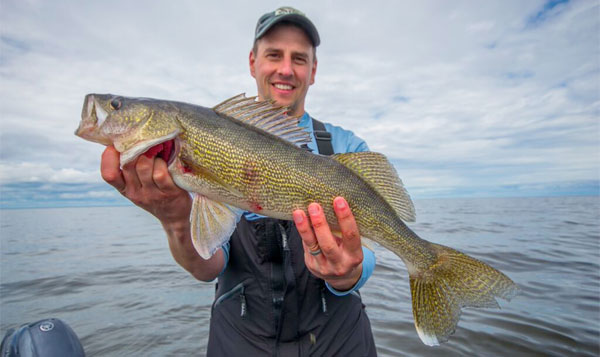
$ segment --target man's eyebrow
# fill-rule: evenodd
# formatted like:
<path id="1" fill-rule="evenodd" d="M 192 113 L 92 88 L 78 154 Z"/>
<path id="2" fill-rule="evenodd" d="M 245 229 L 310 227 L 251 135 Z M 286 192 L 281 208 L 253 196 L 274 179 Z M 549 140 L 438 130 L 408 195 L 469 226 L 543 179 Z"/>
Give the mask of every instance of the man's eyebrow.
<path id="1" fill-rule="evenodd" d="M 282 52 L 282 50 L 278 48 L 272 47 L 267 47 L 265 50 L 265 52 Z"/>
<path id="2" fill-rule="evenodd" d="M 305 57 L 309 57 L 309 53 L 308 52 L 300 51 L 293 51 L 292 54 L 292 56 L 298 56 Z M 272 53 L 273 52 L 283 52 L 283 49 L 282 49 L 275 47 L 268 47 L 263 51 Z"/>
<path id="3" fill-rule="evenodd" d="M 309 57 L 309 53 L 305 52 L 294 51 L 293 53 L 292 51 L 292 55 L 298 57 L 304 57 L 308 58 Z"/>

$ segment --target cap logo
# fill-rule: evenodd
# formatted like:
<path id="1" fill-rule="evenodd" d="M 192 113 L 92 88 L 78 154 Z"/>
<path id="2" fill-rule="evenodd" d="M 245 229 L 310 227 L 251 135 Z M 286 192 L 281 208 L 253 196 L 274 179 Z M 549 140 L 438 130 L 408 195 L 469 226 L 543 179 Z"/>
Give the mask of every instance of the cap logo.
<path id="1" fill-rule="evenodd" d="M 292 14 L 297 14 L 302 16 L 306 16 L 302 12 L 298 10 L 291 7 L 280 7 L 282 8 L 278 8 L 275 12 L 275 16 L 278 16 Z"/>
<path id="2" fill-rule="evenodd" d="M 39 325 L 40 330 L 44 332 L 46 332 L 50 331 L 54 328 L 54 324 L 53 323 L 49 321 L 45 321 Z"/>

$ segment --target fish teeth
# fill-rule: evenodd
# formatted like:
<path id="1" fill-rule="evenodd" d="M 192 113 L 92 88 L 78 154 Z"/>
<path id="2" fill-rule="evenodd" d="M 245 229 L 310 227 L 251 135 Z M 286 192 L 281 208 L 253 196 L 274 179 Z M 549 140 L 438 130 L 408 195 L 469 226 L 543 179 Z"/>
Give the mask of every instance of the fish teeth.
<path id="1" fill-rule="evenodd" d="M 87 102 L 87 113 L 89 118 L 91 118 L 93 116 L 95 116 L 95 102 L 94 97 L 90 95 L 90 96 Z"/>
<path id="2" fill-rule="evenodd" d="M 102 125 L 108 116 L 108 114 L 96 101 L 94 97 L 94 107 L 96 110 L 97 124 L 98 126 Z"/>

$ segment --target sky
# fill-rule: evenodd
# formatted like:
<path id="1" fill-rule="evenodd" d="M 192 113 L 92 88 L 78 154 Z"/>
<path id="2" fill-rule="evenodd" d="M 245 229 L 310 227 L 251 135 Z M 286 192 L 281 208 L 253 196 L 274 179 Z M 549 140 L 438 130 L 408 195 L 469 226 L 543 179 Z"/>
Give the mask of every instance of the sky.
<path id="1" fill-rule="evenodd" d="M 305 109 L 316 118 L 349 129 L 368 142 L 371 150 L 384 153 L 395 166 L 412 198 L 600 195 L 600 1 L 372 1 L 200 1 L 68 1 L 0 0 L 0 208 L 44 207 L 129 204 L 101 179 L 98 167 L 103 146 L 83 140 L 73 134 L 79 122 L 84 96 L 88 93 L 104 93 L 175 100 L 210 107 L 238 93 L 256 94 L 255 82 L 249 73 L 248 61 L 256 20 L 264 13 L 288 4 L 301 10 L 315 23 L 321 36 L 316 81 L 309 91 Z"/>

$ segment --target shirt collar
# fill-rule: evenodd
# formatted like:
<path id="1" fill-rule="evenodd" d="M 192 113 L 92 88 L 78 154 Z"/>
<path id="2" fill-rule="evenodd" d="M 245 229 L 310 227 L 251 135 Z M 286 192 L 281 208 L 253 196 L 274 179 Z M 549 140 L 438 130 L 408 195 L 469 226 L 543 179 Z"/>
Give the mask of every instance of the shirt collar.
<path id="1" fill-rule="evenodd" d="M 307 112 L 306 111 L 300 119 L 298 125 L 299 126 L 307 128 L 312 128 L 311 118 Z"/>

